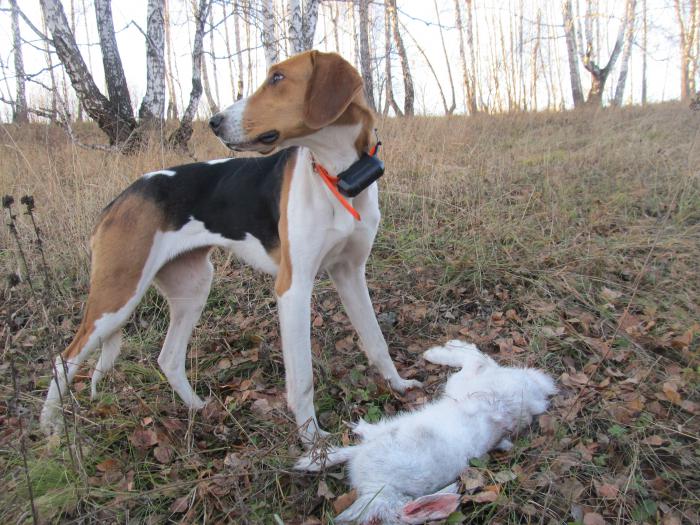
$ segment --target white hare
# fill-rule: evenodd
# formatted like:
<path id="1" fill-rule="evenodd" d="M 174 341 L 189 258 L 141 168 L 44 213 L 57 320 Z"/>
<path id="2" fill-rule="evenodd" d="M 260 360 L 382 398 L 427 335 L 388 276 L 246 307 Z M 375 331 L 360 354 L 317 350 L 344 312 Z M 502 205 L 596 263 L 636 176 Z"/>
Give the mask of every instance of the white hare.
<path id="1" fill-rule="evenodd" d="M 457 507 L 459 500 L 454 482 L 472 459 L 478 457 L 495 448 L 508 449 L 512 445 L 508 439 L 510 435 L 531 422 L 533 416 L 544 412 L 548 406 L 548 397 L 556 392 L 555 384 L 549 376 L 537 369 L 502 367 L 475 346 L 454 339 L 443 346 L 434 347 L 424 352 L 424 358 L 433 363 L 462 368 L 448 379 L 443 396 L 415 411 L 401 414 L 374 424 L 361 421 L 354 426 L 354 432 L 361 440 L 359 445 L 330 449 L 324 456 L 310 453 L 296 463 L 297 470 L 319 471 L 322 467 L 349 462 L 350 484 L 359 492 L 356 501 L 335 519 L 335 523 L 390 524 L 414 524 L 445 517 Z"/>

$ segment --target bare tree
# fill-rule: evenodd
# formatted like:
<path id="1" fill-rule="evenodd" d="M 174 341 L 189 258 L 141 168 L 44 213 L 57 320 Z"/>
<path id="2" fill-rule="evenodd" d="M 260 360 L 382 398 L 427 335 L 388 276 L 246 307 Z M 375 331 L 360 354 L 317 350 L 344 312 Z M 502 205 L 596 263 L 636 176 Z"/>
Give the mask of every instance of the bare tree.
<path id="1" fill-rule="evenodd" d="M 14 66 L 16 81 L 16 93 L 13 108 L 13 122 L 20 123 L 28 122 L 27 102 L 26 100 L 25 77 L 22 49 L 22 43 L 19 22 L 19 9 L 15 0 L 10 0 L 13 41 Z"/>
<path id="2" fill-rule="evenodd" d="M 81 103 L 90 117 L 94 119 L 98 125 L 107 135 L 111 144 L 126 144 L 136 126 L 131 110 L 130 104 L 123 101 L 112 101 L 108 99 L 100 92 L 81 55 L 69 26 L 62 6 L 59 0 L 40 0 L 41 7 L 48 28 L 52 35 L 55 50 L 69 76 L 72 85 Z"/>
<path id="3" fill-rule="evenodd" d="M 269 67 L 279 61 L 278 44 L 277 40 L 275 23 L 274 0 L 261 0 L 262 33 L 261 34 L 262 44 L 264 49 L 267 67 Z"/>
<path id="4" fill-rule="evenodd" d="M 693 56 L 695 38 L 697 37 L 699 12 L 698 0 L 674 0 L 676 16 L 679 27 L 680 37 L 679 41 L 681 82 L 681 100 L 687 100 L 695 94 L 695 72 L 694 70 L 695 60 Z"/>
<path id="5" fill-rule="evenodd" d="M 146 91 L 139 110 L 139 118 L 142 124 L 150 123 L 161 124 L 164 117 L 165 95 L 165 71 L 164 48 L 164 0 L 149 0 L 147 10 L 147 31 L 146 35 L 147 55 L 147 78 Z"/>
<path id="6" fill-rule="evenodd" d="M 94 0 L 95 12 L 105 77 L 109 99 L 124 122 L 133 121 L 133 113 L 130 96 L 117 45 L 111 8 L 111 0 Z M 136 126 L 134 122 L 132 129 Z"/>
<path id="7" fill-rule="evenodd" d="M 385 0 L 384 26 L 385 48 L 385 80 L 386 102 L 384 114 L 388 113 L 389 108 L 392 108 L 397 116 L 402 116 L 403 114 L 395 99 L 393 94 L 392 65 L 392 35 L 388 0 Z"/>
<path id="8" fill-rule="evenodd" d="M 627 0 L 626 9 L 627 28 L 626 33 L 623 53 L 622 54 L 620 71 L 613 101 L 614 106 L 621 106 L 625 88 L 626 80 L 628 74 L 629 64 L 634 38 L 634 34 L 636 14 L 636 0 Z"/>
<path id="9" fill-rule="evenodd" d="M 407 55 L 403 42 L 399 28 L 398 13 L 397 14 L 396 0 L 387 0 L 388 4 L 387 8 L 389 12 L 395 44 L 399 57 L 404 79 L 404 114 L 410 116 L 414 114 L 414 87 Z"/>
<path id="10" fill-rule="evenodd" d="M 320 0 L 306 0 L 302 6 L 301 0 L 289 0 L 289 15 L 288 32 L 291 45 L 292 51 L 295 54 L 312 48 L 316 29 Z"/>
<path id="11" fill-rule="evenodd" d="M 441 43 L 445 59 L 452 98 L 451 106 L 448 108 L 445 102 L 445 114 L 451 115 L 456 108 L 455 88 L 451 68 L 450 62 L 444 37 L 442 24 L 440 18 L 440 14 L 437 0 L 434 0 L 434 5 L 440 36 Z"/>
<path id="12" fill-rule="evenodd" d="M 170 144 L 174 147 L 185 150 L 193 131 L 192 127 L 192 123 L 198 107 L 202 92 L 201 73 L 202 64 L 204 27 L 208 16 L 208 11 L 210 7 L 210 0 L 199 0 L 199 4 L 194 14 L 195 22 L 195 33 L 192 52 L 192 86 L 190 94 L 189 102 L 180 121 L 180 125 L 170 136 L 168 140 Z"/>
<path id="13" fill-rule="evenodd" d="M 166 77 L 169 96 L 169 100 L 167 110 L 167 119 L 178 120 L 178 115 L 177 96 L 175 91 L 174 72 L 172 56 L 173 52 L 172 50 L 171 29 L 168 0 L 165 0 L 164 9 L 164 17 L 165 39 L 167 51 L 167 66 Z"/>
<path id="14" fill-rule="evenodd" d="M 359 12 L 359 36 L 360 58 L 361 72 L 363 79 L 366 97 L 369 105 L 373 110 L 377 109 L 374 96 L 374 87 L 372 69 L 372 61 L 370 53 L 369 36 L 368 32 L 369 28 L 369 0 L 359 0 L 358 4 Z"/>
<path id="15" fill-rule="evenodd" d="M 606 65 L 601 68 L 596 62 L 593 57 L 593 42 L 590 34 L 587 30 L 587 49 L 582 59 L 584 67 L 591 75 L 591 85 L 586 103 L 598 106 L 602 104 L 602 99 L 604 87 L 608 77 L 614 66 L 621 52 L 624 37 L 627 26 L 630 22 L 630 17 L 633 16 L 633 10 L 625 9 L 626 14 L 619 27 L 617 36 L 614 47 Z M 589 11 L 587 14 L 587 22 L 592 15 Z"/>
<path id="16" fill-rule="evenodd" d="M 642 11 L 643 20 L 642 23 L 642 88 L 641 100 L 643 106 L 647 104 L 647 59 L 648 55 L 647 51 L 648 39 L 648 28 L 647 26 L 648 22 L 647 18 L 648 14 L 647 9 L 647 0 L 643 0 Z"/>
<path id="17" fill-rule="evenodd" d="M 572 4 L 571 0 L 564 0 L 563 7 L 564 30 L 565 34 L 569 67 L 571 87 L 574 107 L 579 107 L 583 105 L 584 101 L 578 64 L 578 55 L 576 39 L 576 29 L 574 23 L 572 9 Z"/>

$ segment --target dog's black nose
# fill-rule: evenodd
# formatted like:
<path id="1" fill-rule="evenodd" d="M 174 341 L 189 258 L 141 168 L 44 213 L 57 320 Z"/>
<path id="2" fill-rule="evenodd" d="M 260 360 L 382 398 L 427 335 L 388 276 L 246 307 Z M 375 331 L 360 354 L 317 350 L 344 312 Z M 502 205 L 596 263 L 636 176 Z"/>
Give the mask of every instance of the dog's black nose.
<path id="1" fill-rule="evenodd" d="M 215 115 L 209 120 L 209 124 L 211 128 L 214 132 L 218 132 L 217 131 L 222 122 L 224 118 L 224 116 L 220 113 L 219 113 Z"/>

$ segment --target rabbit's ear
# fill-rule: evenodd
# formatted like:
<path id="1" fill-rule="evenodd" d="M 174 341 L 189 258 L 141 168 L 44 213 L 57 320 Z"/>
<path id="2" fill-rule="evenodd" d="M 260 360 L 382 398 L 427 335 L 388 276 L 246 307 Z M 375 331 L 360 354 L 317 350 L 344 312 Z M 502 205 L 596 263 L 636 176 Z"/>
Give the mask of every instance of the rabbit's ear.
<path id="1" fill-rule="evenodd" d="M 460 495 L 452 493 L 438 493 L 430 495 L 424 496 L 404 505 L 401 514 L 402 523 L 413 524 L 421 524 L 427 521 L 432 521 L 446 518 L 458 508 L 460 500 Z"/>

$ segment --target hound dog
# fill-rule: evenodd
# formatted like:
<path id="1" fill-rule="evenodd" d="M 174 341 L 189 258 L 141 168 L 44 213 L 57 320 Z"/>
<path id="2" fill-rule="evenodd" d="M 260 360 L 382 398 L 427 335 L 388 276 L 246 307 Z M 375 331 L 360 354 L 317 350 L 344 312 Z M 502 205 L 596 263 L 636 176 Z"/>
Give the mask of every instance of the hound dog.
<path id="1" fill-rule="evenodd" d="M 380 220 L 376 183 L 347 203 L 319 176 L 321 166 L 331 174 L 342 173 L 372 147 L 373 116 L 362 91 L 362 80 L 356 70 L 338 54 L 309 51 L 272 66 L 264 82 L 255 93 L 213 116 L 209 123 L 217 137 L 232 150 L 270 153 L 277 148 L 287 148 L 267 157 L 212 160 L 146 173 L 105 208 L 91 237 L 92 263 L 89 295 L 81 323 L 72 342 L 56 360 L 54 374 L 41 415 L 42 427 L 47 434 L 59 428 L 62 397 L 82 362 L 100 346 L 102 350 L 92 378 L 92 396 L 102 375 L 111 369 L 120 351 L 121 329 L 152 283 L 168 300 L 171 322 L 157 362 L 174 390 L 191 409 L 201 409 L 205 404 L 191 387 L 185 372 L 186 352 L 191 333 L 207 300 L 214 271 L 209 257 L 214 247 L 222 247 L 261 271 L 274 275 L 280 322 L 288 406 L 294 414 L 303 442 L 310 443 L 320 431 L 314 413 L 312 364 L 310 338 L 310 303 L 314 277 L 322 269 L 329 273 L 368 358 L 397 392 L 421 384 L 398 376 L 375 316 L 365 280 L 365 267 Z"/>

